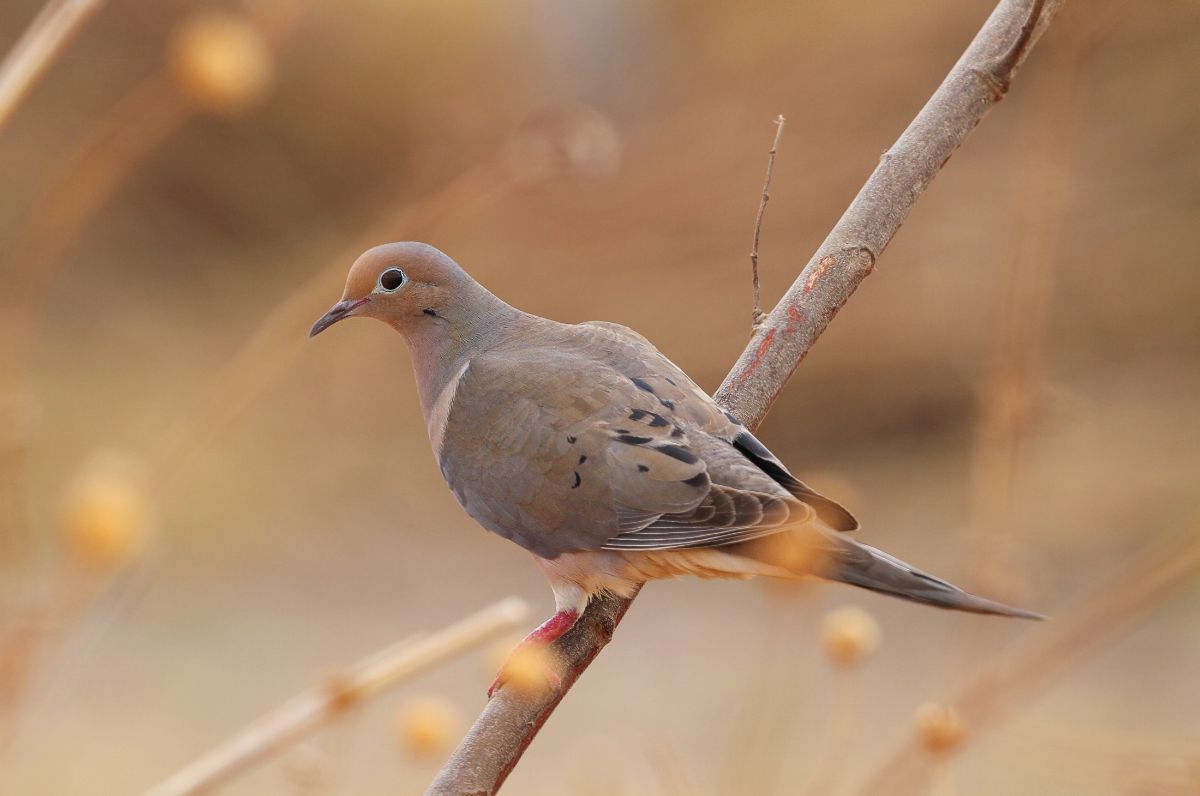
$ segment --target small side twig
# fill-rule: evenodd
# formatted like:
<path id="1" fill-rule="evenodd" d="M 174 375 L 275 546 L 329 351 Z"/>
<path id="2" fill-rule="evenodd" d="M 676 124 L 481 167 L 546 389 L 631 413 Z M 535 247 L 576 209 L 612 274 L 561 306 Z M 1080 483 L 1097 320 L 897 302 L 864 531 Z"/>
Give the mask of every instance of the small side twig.
<path id="1" fill-rule="evenodd" d="M 517 627 L 525 618 L 527 606 L 523 600 L 511 596 L 426 637 L 418 635 L 399 642 L 351 666 L 322 684 L 300 694 L 244 729 L 208 753 L 146 792 L 144 796 L 191 796 L 209 791 L 277 753 L 371 697 L 408 679 L 480 643 Z"/>
<path id="2" fill-rule="evenodd" d="M 760 233 L 767 203 L 769 199 L 769 189 L 778 148 L 786 121 L 781 113 L 773 122 L 777 127 L 771 148 L 768 153 L 768 162 L 760 202 L 756 216 L 750 257 L 752 268 L 753 296 L 752 321 L 752 331 L 758 327 L 765 315 L 761 310 L 760 295 L 760 281 L 758 267 Z"/>

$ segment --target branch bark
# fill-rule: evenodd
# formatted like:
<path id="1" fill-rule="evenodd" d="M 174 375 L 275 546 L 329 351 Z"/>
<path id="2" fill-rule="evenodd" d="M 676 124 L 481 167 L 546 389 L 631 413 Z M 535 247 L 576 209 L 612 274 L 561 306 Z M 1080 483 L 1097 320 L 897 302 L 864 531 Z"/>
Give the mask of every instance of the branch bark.
<path id="1" fill-rule="evenodd" d="M 950 73 L 874 170 L 869 179 L 783 298 L 764 320 L 714 397 L 751 429 L 757 426 L 819 335 L 873 267 L 918 198 L 977 123 L 1004 96 L 1021 64 L 1064 0 L 1001 0 Z M 561 699 L 611 637 L 632 601 L 608 597 L 593 599 L 575 626 L 552 646 L 564 672 L 560 689 L 540 695 L 520 694 L 513 688 L 501 688 L 485 706 L 484 711 L 426 792 L 426 796 L 489 796 L 496 793 Z"/>

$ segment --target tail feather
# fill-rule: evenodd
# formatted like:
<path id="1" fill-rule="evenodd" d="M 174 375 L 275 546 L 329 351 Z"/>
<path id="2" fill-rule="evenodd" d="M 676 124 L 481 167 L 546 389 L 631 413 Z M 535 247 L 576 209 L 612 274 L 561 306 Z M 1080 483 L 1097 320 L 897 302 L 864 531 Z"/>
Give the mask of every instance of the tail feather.
<path id="1" fill-rule="evenodd" d="M 1042 615 L 969 594 L 948 582 L 924 572 L 878 549 L 851 540 L 842 535 L 830 534 L 826 539 L 834 542 L 833 549 L 825 555 L 820 574 L 827 578 L 916 602 L 943 608 L 983 614 L 999 615 L 1029 619 L 1045 619 Z"/>

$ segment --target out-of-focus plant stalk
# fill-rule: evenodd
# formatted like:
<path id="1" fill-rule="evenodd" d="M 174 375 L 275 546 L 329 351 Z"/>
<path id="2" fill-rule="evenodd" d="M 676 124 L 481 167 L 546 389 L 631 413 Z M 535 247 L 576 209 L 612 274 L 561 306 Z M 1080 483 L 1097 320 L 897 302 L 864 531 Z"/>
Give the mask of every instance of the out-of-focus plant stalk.
<path id="1" fill-rule="evenodd" d="M 105 0 L 49 0 L 0 64 L 0 134 L 36 82 L 53 62 L 55 58 L 86 23 L 91 16 L 103 6 Z"/>
<path id="2" fill-rule="evenodd" d="M 231 737 L 214 749 L 146 792 L 145 796 L 190 796 L 210 791 L 285 749 L 383 691 L 392 688 L 473 647 L 519 626 L 527 614 L 527 604 L 518 598 L 509 597 L 427 636 L 418 635 L 396 643 L 332 676 L 323 684 L 300 694 Z"/>
<path id="3" fill-rule="evenodd" d="M 1012 191 L 1017 223 L 1009 266 L 1002 271 L 991 315 L 987 364 L 983 378 L 970 477 L 970 510 L 967 564 L 976 590 L 1022 604 L 1019 563 L 1013 560 L 1014 543 L 1021 533 L 1015 521 L 1014 504 L 1023 457 L 1036 420 L 1039 388 L 1054 278 L 1063 226 L 1072 204 L 1071 176 L 1077 148 L 1077 128 L 1081 109 L 1080 76 L 1090 54 L 1109 29 L 1109 25 L 1095 22 L 1084 30 L 1065 24 L 1061 38 L 1047 50 L 1048 65 L 1044 79 L 1032 85 L 1024 126 L 1012 150 L 1017 169 Z M 978 630 L 963 637 L 972 646 L 982 641 L 979 635 L 997 626 L 971 623 Z"/>
<path id="4" fill-rule="evenodd" d="M 1039 634 L 1015 651 L 986 666 L 944 703 L 961 715 L 967 739 L 976 737 L 1019 711 L 1030 700 L 1133 627 L 1145 614 L 1173 596 L 1180 588 L 1200 577 L 1200 518 L 1196 518 L 1167 543 L 1139 559 L 1074 603 L 1073 607 L 1044 624 Z M 898 796 L 920 793 L 928 784 L 936 759 L 925 753 L 920 740 L 915 734 L 902 742 L 856 793 L 865 796 L 881 793 Z"/>
<path id="5" fill-rule="evenodd" d="M 42 628 L 58 628 L 87 616 L 85 610 L 59 611 L 55 598 L 40 606 L 29 551 L 30 521 L 25 508 L 25 458 L 32 402 L 27 384 L 27 362 L 36 321 L 61 264 L 86 226 L 151 152 L 205 106 L 167 65 L 135 86 L 86 132 L 34 201 L 12 244 L 3 252 L 4 268 L 0 273 L 0 480 L 0 573 L 4 578 L 0 609 L 9 618 L 24 610 L 29 616 L 0 624 L 0 676 L 11 674 L 0 687 L 10 696 L 0 701 L 0 721 L 6 708 L 18 704 L 25 673 L 49 640 Z M 97 0 L 50 2 L 0 70 L 1 90 L 0 103 L 24 92 L 91 12 L 103 4 Z M 223 53 L 231 28 L 244 52 L 256 50 L 260 41 L 274 50 L 286 43 L 308 2 L 290 1 L 255 4 L 256 22 L 229 12 L 225 18 L 236 20 L 188 51 L 228 81 L 235 78 Z M 0 127 L 14 106 L 0 105 Z M 107 581 L 114 584 L 134 570 L 131 566 Z M 64 567 L 55 578 L 71 578 L 75 567 Z M 54 595 L 65 587 L 56 580 L 49 590 Z"/>

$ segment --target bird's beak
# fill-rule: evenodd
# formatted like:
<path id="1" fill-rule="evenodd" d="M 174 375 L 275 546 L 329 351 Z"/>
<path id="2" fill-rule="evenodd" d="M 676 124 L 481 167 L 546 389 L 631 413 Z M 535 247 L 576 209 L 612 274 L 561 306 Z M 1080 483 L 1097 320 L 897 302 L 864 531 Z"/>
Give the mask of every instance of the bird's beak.
<path id="1" fill-rule="evenodd" d="M 313 337 L 330 326 L 352 314 L 355 309 L 369 301 L 369 296 L 357 299 L 347 299 L 340 301 L 336 304 L 312 326 L 309 337 Z"/>

